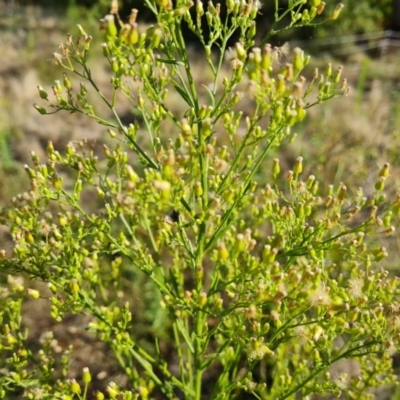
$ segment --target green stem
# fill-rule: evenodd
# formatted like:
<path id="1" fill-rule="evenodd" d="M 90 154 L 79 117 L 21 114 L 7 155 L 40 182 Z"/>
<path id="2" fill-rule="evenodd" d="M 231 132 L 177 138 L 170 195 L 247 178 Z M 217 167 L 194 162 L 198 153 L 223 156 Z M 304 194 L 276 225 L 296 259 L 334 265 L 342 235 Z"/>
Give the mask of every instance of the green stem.
<path id="1" fill-rule="evenodd" d="M 370 347 L 379 343 L 376 341 L 371 341 L 371 342 L 363 344 L 357 347 L 350 349 L 347 351 L 330 360 L 329 362 L 324 364 L 320 367 L 315 369 L 309 376 L 296 386 L 279 397 L 279 400 L 283 400 L 288 398 L 297 392 L 301 389 L 310 381 L 316 376 L 328 368 L 336 362 L 342 359 L 348 358 L 350 356 L 354 356 L 358 357 L 363 355 L 370 354 L 370 352 L 368 352 L 357 354 L 352 354 L 361 349 Z"/>
<path id="2" fill-rule="evenodd" d="M 247 141 L 252 131 L 257 124 L 259 122 L 260 118 L 256 118 L 252 123 L 247 132 L 235 157 L 235 158 L 231 164 L 229 169 L 218 188 L 216 192 L 217 195 L 221 195 L 221 194 L 224 190 L 229 178 L 236 169 L 237 166 L 240 161 L 244 151 L 247 146 Z"/>
<path id="3" fill-rule="evenodd" d="M 226 211 L 221 220 L 220 224 L 217 228 L 213 235 L 208 242 L 205 247 L 205 252 L 207 252 L 224 233 L 230 227 L 229 219 L 238 202 L 242 199 L 247 192 L 252 178 L 254 174 L 261 164 L 272 145 L 276 137 L 279 132 L 283 127 L 277 129 L 274 135 L 270 140 L 257 161 L 253 166 L 253 168 L 244 181 L 242 186 L 245 188 L 241 192 L 241 194 L 236 197 L 233 203 L 230 208 Z"/>

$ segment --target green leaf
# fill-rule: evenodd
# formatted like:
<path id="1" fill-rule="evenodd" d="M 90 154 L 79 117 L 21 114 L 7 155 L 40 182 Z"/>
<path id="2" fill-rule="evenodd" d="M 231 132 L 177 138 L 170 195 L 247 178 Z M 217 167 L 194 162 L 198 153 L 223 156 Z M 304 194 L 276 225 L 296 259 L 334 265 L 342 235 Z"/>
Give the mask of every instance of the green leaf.
<path id="1" fill-rule="evenodd" d="M 208 92 L 209 93 L 212 104 L 211 104 L 214 109 L 215 107 L 215 98 L 213 93 L 210 88 L 206 85 L 202 84 L 202 85 Z"/>
<path id="2" fill-rule="evenodd" d="M 194 104 L 193 101 L 187 93 L 180 87 L 176 85 L 174 85 L 175 89 L 178 91 L 181 96 L 187 103 L 190 107 L 194 108 Z"/>
<path id="3" fill-rule="evenodd" d="M 156 62 L 160 62 L 162 63 L 175 65 L 185 67 L 185 63 L 181 61 L 174 60 L 168 59 L 157 58 Z"/>

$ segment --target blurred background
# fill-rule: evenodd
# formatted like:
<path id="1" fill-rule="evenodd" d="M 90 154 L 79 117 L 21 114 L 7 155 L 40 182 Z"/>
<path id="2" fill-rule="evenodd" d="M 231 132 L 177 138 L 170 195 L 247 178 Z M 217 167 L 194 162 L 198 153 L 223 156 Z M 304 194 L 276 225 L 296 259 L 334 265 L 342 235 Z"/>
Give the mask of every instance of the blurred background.
<path id="1" fill-rule="evenodd" d="M 279 157 L 283 165 L 291 166 L 298 155 L 304 156 L 304 177 L 313 174 L 327 185 L 343 182 L 352 190 L 362 187 L 366 191 L 373 189 L 378 171 L 386 161 L 392 165 L 391 189 L 396 193 L 400 188 L 400 0 L 342 0 L 345 6 L 338 20 L 329 22 L 317 28 L 290 30 L 273 39 L 273 46 L 289 42 L 291 47 L 298 46 L 313 57 L 305 78 L 311 78 L 314 67 L 324 71 L 329 62 L 335 70 L 340 65 L 345 66 L 342 76 L 347 78 L 352 89 L 349 95 L 312 108 L 304 122 L 296 127 L 297 139 L 278 150 L 270 158 Z M 36 87 L 40 85 L 50 92 L 55 79 L 61 79 L 63 70 L 51 64 L 51 55 L 65 39 L 68 32 L 75 34 L 78 22 L 94 38 L 90 62 L 96 81 L 105 91 L 110 90 L 108 66 L 101 56 L 100 44 L 103 40 L 97 22 L 110 11 L 110 0 L 0 0 L 0 206 L 5 205 L 14 195 L 30 189 L 22 164 L 31 162 L 30 152 L 34 151 L 44 161 L 47 142 L 52 140 L 56 149 L 62 150 L 68 142 L 86 138 L 101 143 L 108 140 L 105 128 L 82 116 L 62 114 L 41 117 L 31 104 L 40 101 Z M 86 326 L 85 316 L 71 316 L 61 325 L 54 326 L 44 304 L 41 310 L 36 300 L 34 307 L 28 300 L 26 307 L 25 325 L 30 328 L 32 338 L 37 338 L 51 326 L 60 342 L 74 342 L 75 356 L 72 370 L 79 376 L 82 366 L 89 366 L 91 371 L 103 371 L 106 364 L 106 374 L 118 382 L 118 369 L 109 361 L 105 347 L 95 343 L 88 333 L 79 333 L 77 327 Z M 189 31 L 185 31 L 198 83 L 208 83 L 200 47 Z M 155 22 L 141 0 L 120 0 L 120 17 L 126 20 L 132 8 L 139 8 L 138 24 L 145 26 Z M 269 29 L 274 13 L 274 1 L 265 0 L 259 17 L 258 34 L 260 38 Z M 397 274 L 400 244 L 398 234 L 387 240 L 391 255 L 388 267 Z M 132 105 L 126 100 L 120 104 L 119 112 L 127 121 L 132 118 Z M 138 309 L 137 314 L 144 320 L 154 321 L 152 310 Z M 5 229 L 0 226 L 0 243 L 10 243 L 10 238 Z M 326 15 L 338 4 L 339 0 L 326 0 Z M 181 102 L 176 103 L 174 112 L 180 113 Z"/>

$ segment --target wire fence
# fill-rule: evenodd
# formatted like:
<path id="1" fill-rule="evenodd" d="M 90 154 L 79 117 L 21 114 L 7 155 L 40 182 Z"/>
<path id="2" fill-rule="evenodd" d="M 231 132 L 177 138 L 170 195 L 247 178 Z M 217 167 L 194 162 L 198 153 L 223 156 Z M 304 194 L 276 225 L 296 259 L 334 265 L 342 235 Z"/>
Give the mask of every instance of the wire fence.
<path id="1" fill-rule="evenodd" d="M 336 56 L 349 55 L 353 53 L 362 52 L 379 49 L 382 56 L 388 53 L 389 50 L 400 48 L 400 32 L 390 30 L 375 32 L 352 35 L 338 36 L 320 39 L 314 38 L 308 40 L 296 41 L 291 44 L 304 48 L 310 47 L 317 48 L 323 51 L 319 51 L 319 56 L 331 55 Z M 329 49 L 324 51 L 324 47 Z"/>
<path id="2" fill-rule="evenodd" d="M 322 57 L 331 56 L 344 56 L 363 52 L 376 51 L 375 55 L 379 55 L 383 56 L 400 48 L 400 31 L 386 30 L 387 31 L 371 32 L 351 35 L 337 36 L 332 36 L 325 38 L 311 38 L 307 40 L 293 41 L 290 42 L 291 47 L 297 46 L 303 49 L 312 48 L 318 50 L 318 56 Z M 38 28 L 44 28 L 51 31 L 57 27 L 57 19 L 44 14 L 44 9 L 41 7 L 29 6 L 31 7 L 20 6 L 17 0 L 0 0 L 0 29 L 7 29 L 11 31 L 18 28 L 17 33 L 23 35 L 23 31 Z"/>

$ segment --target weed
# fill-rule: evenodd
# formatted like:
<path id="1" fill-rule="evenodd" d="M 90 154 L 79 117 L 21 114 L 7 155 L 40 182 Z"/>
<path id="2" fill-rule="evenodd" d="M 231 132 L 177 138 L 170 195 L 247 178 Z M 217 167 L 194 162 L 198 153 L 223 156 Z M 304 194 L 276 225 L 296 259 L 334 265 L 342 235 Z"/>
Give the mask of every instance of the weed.
<path id="1" fill-rule="evenodd" d="M 69 36 L 53 55 L 53 62 L 65 70 L 49 92 L 39 86 L 41 103 L 34 106 L 41 115 L 63 112 L 80 113 L 106 127 L 113 144 L 104 147 L 104 159 L 99 159 L 86 139 L 68 145 L 63 155 L 49 142 L 46 163 L 32 152 L 32 166 L 24 166 L 31 183 L 31 190 L 13 199 L 10 206 L 1 211 L 0 222 L 8 226 L 14 241 L 13 253 L 0 252 L 1 269 L 12 272 L 1 294 L 3 331 L 1 352 L 8 365 L 0 372 L 1 396 L 23 389 L 27 398 L 88 398 L 93 376 L 86 366 L 79 382 L 67 375 L 72 350 L 63 348 L 57 365 L 54 335 L 44 334 L 39 352 L 28 347 L 20 316 L 26 286 L 32 299 L 46 298 L 51 306 L 50 315 L 59 323 L 70 314 L 90 314 L 89 329 L 108 345 L 126 378 L 125 384 L 109 383 L 105 391 L 97 391 L 94 398 L 129 399 L 137 398 L 234 399 L 247 393 L 257 399 L 291 399 L 321 394 L 363 399 L 372 398 L 374 387 L 395 384 L 391 358 L 398 346 L 400 330 L 399 318 L 398 283 L 382 266 L 389 253 L 379 240 L 395 232 L 394 221 L 400 212 L 400 197 L 389 200 L 385 193 L 391 165 L 383 163 L 366 195 L 346 182 L 323 186 L 312 172 L 305 176 L 306 160 L 299 156 L 285 169 L 272 152 L 295 137 L 291 128 L 304 119 L 310 108 L 349 91 L 340 67 L 315 72 L 308 82 L 302 75 L 310 60 L 299 47 L 286 54 L 268 44 L 272 36 L 287 29 L 316 24 L 315 18 L 323 18 L 323 3 L 319 0 L 291 2 L 283 9 L 276 0 L 275 21 L 269 33 L 256 45 L 256 19 L 260 2 L 227 0 L 228 19 L 222 20 L 219 5 L 166 0 L 144 1 L 159 22 L 141 33 L 134 9 L 127 24 L 120 22 L 116 3 L 102 24 L 105 40 L 101 47 L 109 66 L 112 95 L 108 98 L 97 84 L 87 62 L 93 39 L 79 24 L 79 38 Z M 203 44 L 211 81 L 205 88 L 209 101 L 202 104 L 181 29 L 184 21 Z M 149 137 L 144 142 L 138 120 L 124 125 L 116 109 L 121 95 L 128 97 Z M 150 291 L 139 300 L 125 298 L 126 287 L 139 282 Z M 90 87 L 112 113 L 112 118 L 99 114 L 91 101 Z M 20 273 L 48 284 L 48 291 L 31 287 L 20 278 Z M 184 105 L 173 113 L 169 100 L 170 92 L 178 93 Z M 344 360 L 354 360 L 354 371 L 333 370 Z M 230 49 L 228 39 L 238 30 L 240 40 Z M 72 170 L 73 182 L 64 180 L 64 170 Z M 339 5 L 327 18 L 336 19 L 343 5 Z M 79 86 L 71 82 L 72 73 L 84 81 Z M 230 64 L 230 75 L 223 76 L 223 62 Z M 210 32 L 207 42 L 202 35 L 205 22 Z M 140 308 L 148 312 L 139 325 Z M 280 25 L 286 16 L 291 17 L 288 26 Z M 255 178 L 268 182 L 260 185 Z"/>

